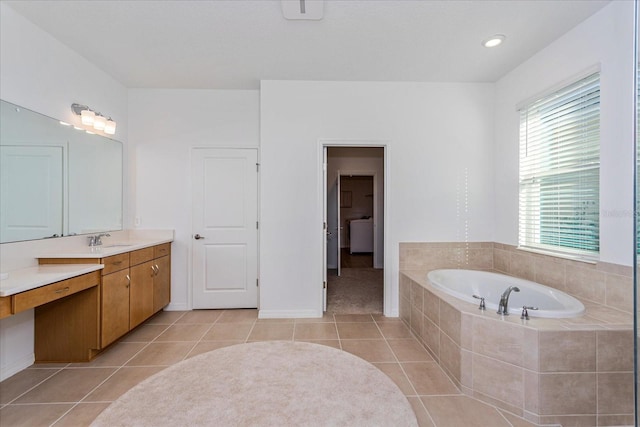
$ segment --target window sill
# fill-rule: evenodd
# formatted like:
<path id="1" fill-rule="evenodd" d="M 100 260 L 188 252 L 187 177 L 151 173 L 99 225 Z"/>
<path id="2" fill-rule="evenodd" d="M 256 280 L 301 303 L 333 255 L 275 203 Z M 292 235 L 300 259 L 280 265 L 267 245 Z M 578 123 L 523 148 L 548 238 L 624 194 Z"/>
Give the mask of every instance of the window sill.
<path id="1" fill-rule="evenodd" d="M 533 253 L 564 259 L 595 265 L 599 262 L 599 257 L 589 257 L 582 255 L 563 253 L 547 250 L 536 248 L 526 247 L 522 246 L 518 246 L 517 249 L 523 251 Z"/>

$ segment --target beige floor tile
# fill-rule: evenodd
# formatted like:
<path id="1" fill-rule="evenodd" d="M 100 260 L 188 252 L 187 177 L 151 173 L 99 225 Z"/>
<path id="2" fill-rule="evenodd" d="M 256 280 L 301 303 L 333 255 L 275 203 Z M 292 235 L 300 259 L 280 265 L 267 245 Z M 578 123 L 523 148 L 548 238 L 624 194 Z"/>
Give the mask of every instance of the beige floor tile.
<path id="1" fill-rule="evenodd" d="M 337 323 L 339 339 L 381 339 L 383 338 L 378 329 L 375 323 L 371 322 L 372 323 Z"/>
<path id="2" fill-rule="evenodd" d="M 507 412 L 506 411 L 498 410 L 501 414 L 503 416 L 510 422 L 513 427 L 538 427 L 534 424 L 514 415 Z"/>
<path id="3" fill-rule="evenodd" d="M 264 323 L 260 324 L 255 324 L 248 338 L 248 341 L 258 341 L 281 340 L 292 340 L 293 338 L 294 324 L 286 323 Z"/>
<path id="4" fill-rule="evenodd" d="M 202 341 L 197 343 L 193 349 L 189 353 L 187 357 L 188 358 L 205 353 L 216 350 L 220 348 L 236 345 L 244 343 L 244 341 Z"/>
<path id="5" fill-rule="evenodd" d="M 335 318 L 334 320 L 333 314 L 324 313 L 322 318 L 295 318 L 294 320 L 296 324 L 301 323 L 335 323 Z"/>
<path id="6" fill-rule="evenodd" d="M 383 322 L 377 324 L 382 333 L 385 338 L 389 339 L 412 338 L 413 337 L 408 327 L 402 322 Z"/>
<path id="7" fill-rule="evenodd" d="M 119 342 L 114 344 L 96 357 L 95 359 L 87 363 L 76 363 L 70 364 L 70 367 L 119 367 L 123 365 L 148 344 L 147 343 L 139 342 Z"/>
<path id="8" fill-rule="evenodd" d="M 221 315 L 223 310 L 194 310 L 186 313 L 176 321 L 176 324 L 189 323 L 206 323 L 210 324 L 216 322 Z"/>
<path id="9" fill-rule="evenodd" d="M 88 393 L 110 376 L 117 369 L 111 368 L 67 368 L 54 375 L 16 400 L 15 403 L 51 403 L 78 402 Z"/>
<path id="10" fill-rule="evenodd" d="M 169 327 L 169 325 L 155 324 L 143 324 L 132 331 L 120 339 L 120 342 L 143 342 L 147 343 L 153 341 L 157 337 Z"/>
<path id="11" fill-rule="evenodd" d="M 238 310 L 224 310 L 216 323 L 254 323 L 257 319 L 257 309 L 240 309 Z"/>
<path id="12" fill-rule="evenodd" d="M 279 323 L 295 323 L 295 319 L 291 318 L 283 318 L 281 319 L 258 319 L 256 320 L 256 324 L 260 324 Z"/>
<path id="13" fill-rule="evenodd" d="M 235 341 L 238 340 L 245 341 L 247 338 L 254 324 L 240 324 L 236 323 L 232 324 L 218 324 L 213 325 L 209 330 L 202 338 L 203 341 L 209 341 L 218 340 L 227 341 L 231 340 Z"/>
<path id="14" fill-rule="evenodd" d="M 407 397 L 408 400 L 412 407 L 417 419 L 419 427 L 435 427 L 430 417 L 422 403 L 419 397 Z"/>
<path id="15" fill-rule="evenodd" d="M 76 406 L 57 422 L 54 425 L 54 427 L 73 427 L 86 426 L 90 425 L 101 412 L 109 406 L 109 403 L 80 403 Z"/>
<path id="16" fill-rule="evenodd" d="M 152 375 L 164 369 L 164 367 L 123 367 L 110 377 L 102 384 L 88 395 L 83 402 L 99 402 L 114 401 L 131 388 Z"/>
<path id="17" fill-rule="evenodd" d="M 383 372 L 398 386 L 405 396 L 415 396 L 416 393 L 401 367 L 398 363 L 373 363 L 374 367 L 375 366 Z"/>
<path id="18" fill-rule="evenodd" d="M 9 405 L 0 409 L 0 425 L 10 427 L 30 427 L 49 426 L 74 406 L 71 404 L 30 404 L 28 405 Z"/>
<path id="19" fill-rule="evenodd" d="M 69 363 L 41 363 L 35 362 L 35 363 L 27 368 L 28 369 L 61 369 L 69 366 Z"/>
<path id="20" fill-rule="evenodd" d="M 380 323 L 384 323 L 388 322 L 391 323 L 398 322 L 402 322 L 402 320 L 398 317 L 389 317 L 382 315 L 384 314 L 379 314 L 375 313 L 377 314 L 372 314 L 372 316 L 375 322 Z"/>
<path id="21" fill-rule="evenodd" d="M 338 340 L 313 340 L 299 339 L 294 341 L 306 342 L 316 344 L 323 345 L 331 347 L 338 349 L 341 349 L 340 341 Z"/>
<path id="22" fill-rule="evenodd" d="M 393 352 L 400 362 L 410 362 L 429 361 L 433 361 L 433 359 L 422 345 L 416 339 L 389 339 L 387 341 Z"/>
<path id="23" fill-rule="evenodd" d="M 194 346 L 194 342 L 162 342 L 158 343 L 152 343 L 146 347 L 127 363 L 127 366 L 166 366 L 174 364 L 184 359 L 185 356 L 191 351 Z"/>
<path id="24" fill-rule="evenodd" d="M 410 362 L 401 364 L 407 376 L 419 395 L 437 395 L 460 394 L 459 390 L 455 386 L 441 369 L 435 362 Z"/>
<path id="25" fill-rule="evenodd" d="M 461 426 L 470 427 L 484 427 L 488 426 L 497 427 L 511 427 L 509 422 L 493 407 L 482 403 L 466 396 L 424 396 L 422 400 L 435 423 L 439 427 L 457 427 Z"/>
<path id="26" fill-rule="evenodd" d="M 59 369 L 25 369 L 0 383 L 0 404 L 6 404 L 23 394 L 53 375 L 59 371 Z"/>
<path id="27" fill-rule="evenodd" d="M 209 324 L 176 324 L 169 326 L 169 328 L 156 338 L 155 342 L 180 341 L 199 341 L 212 326 Z"/>
<path id="28" fill-rule="evenodd" d="M 369 314 L 334 314 L 335 321 L 338 323 L 353 322 L 373 322 L 373 317 Z"/>
<path id="29" fill-rule="evenodd" d="M 303 323 L 299 324 L 296 324 L 295 328 L 294 337 L 295 340 L 317 340 L 336 339 L 338 338 L 336 326 L 334 323 Z"/>
<path id="30" fill-rule="evenodd" d="M 182 316 L 190 312 L 184 311 L 161 311 L 154 316 L 146 321 L 145 324 L 161 324 L 165 325 L 172 324 L 179 320 Z"/>
<path id="31" fill-rule="evenodd" d="M 385 340 L 345 340 L 341 342 L 343 350 L 355 355 L 369 362 L 395 362 L 396 360 Z"/>

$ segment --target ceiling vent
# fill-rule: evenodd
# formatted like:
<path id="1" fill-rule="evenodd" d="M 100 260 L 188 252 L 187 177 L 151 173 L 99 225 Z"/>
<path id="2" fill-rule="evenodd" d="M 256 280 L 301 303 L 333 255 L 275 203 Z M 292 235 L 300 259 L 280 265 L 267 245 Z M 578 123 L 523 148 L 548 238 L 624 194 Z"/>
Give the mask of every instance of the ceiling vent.
<path id="1" fill-rule="evenodd" d="M 281 0 L 283 17 L 290 20 L 320 20 L 323 18 L 324 0 Z"/>

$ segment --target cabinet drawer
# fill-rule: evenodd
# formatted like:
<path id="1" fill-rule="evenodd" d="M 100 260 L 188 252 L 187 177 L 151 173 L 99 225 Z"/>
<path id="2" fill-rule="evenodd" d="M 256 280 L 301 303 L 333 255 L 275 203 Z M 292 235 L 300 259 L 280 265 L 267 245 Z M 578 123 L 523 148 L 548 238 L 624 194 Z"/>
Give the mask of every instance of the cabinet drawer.
<path id="1" fill-rule="evenodd" d="M 0 319 L 7 317 L 11 315 L 11 297 L 7 296 L 8 297 L 0 297 Z"/>
<path id="2" fill-rule="evenodd" d="M 90 273 L 44 286 L 28 291 L 13 295 L 13 314 L 57 300 L 81 291 L 98 285 L 100 280 L 100 275 L 98 271 Z"/>
<path id="3" fill-rule="evenodd" d="M 155 248 L 151 247 L 146 248 L 130 252 L 130 264 L 131 266 L 140 264 L 148 261 L 154 258 L 154 249 Z"/>
<path id="4" fill-rule="evenodd" d="M 103 258 L 102 261 L 104 267 L 102 271 L 102 275 L 106 275 L 129 267 L 129 253 L 125 253 Z"/>
<path id="5" fill-rule="evenodd" d="M 169 255 L 171 250 L 171 243 L 167 243 L 155 246 L 154 247 L 154 258 L 158 258 L 167 255 Z"/>

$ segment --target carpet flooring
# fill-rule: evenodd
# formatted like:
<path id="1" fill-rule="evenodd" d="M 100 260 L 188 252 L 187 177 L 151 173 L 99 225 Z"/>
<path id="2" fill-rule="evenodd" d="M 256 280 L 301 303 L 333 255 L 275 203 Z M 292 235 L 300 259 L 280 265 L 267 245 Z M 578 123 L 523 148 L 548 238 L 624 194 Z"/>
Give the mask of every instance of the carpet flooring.
<path id="1" fill-rule="evenodd" d="M 383 270 L 370 268 L 342 268 L 340 278 L 336 274 L 336 270 L 329 270 L 328 276 L 327 301 L 327 312 L 338 314 L 358 314 L 383 313 Z"/>
<path id="2" fill-rule="evenodd" d="M 99 415 L 92 426 L 230 426 L 390 426 L 417 427 L 417 421 L 410 403 L 395 383 L 379 369 L 361 359 L 346 352 L 322 345 L 302 342 L 273 341 L 234 345 L 199 355 L 168 368 L 142 382 L 124 394 Z"/>

